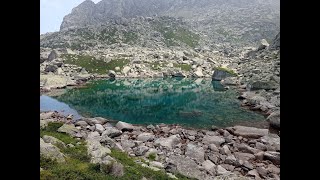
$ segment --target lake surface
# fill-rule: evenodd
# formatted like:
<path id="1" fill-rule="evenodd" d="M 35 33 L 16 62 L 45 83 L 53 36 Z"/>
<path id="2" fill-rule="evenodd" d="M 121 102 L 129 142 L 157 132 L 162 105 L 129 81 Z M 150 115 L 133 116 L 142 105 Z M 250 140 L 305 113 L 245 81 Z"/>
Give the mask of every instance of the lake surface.
<path id="1" fill-rule="evenodd" d="M 167 79 L 127 79 L 105 80 L 94 81 L 88 84 L 85 88 L 73 89 L 69 89 L 66 93 L 54 98 L 58 104 L 45 96 L 40 100 L 44 109 L 60 109 L 66 107 L 72 109 L 83 116 L 94 117 L 99 116 L 115 120 L 119 120 L 134 124 L 157 124 L 161 123 L 170 124 L 179 124 L 186 127 L 203 128 L 207 128 L 213 125 L 224 127 L 244 123 L 253 123 L 266 120 L 262 115 L 245 109 L 240 106 L 240 102 L 237 98 L 237 92 L 234 90 L 225 90 L 223 86 L 218 82 L 207 79 L 177 79 L 169 78 Z"/>

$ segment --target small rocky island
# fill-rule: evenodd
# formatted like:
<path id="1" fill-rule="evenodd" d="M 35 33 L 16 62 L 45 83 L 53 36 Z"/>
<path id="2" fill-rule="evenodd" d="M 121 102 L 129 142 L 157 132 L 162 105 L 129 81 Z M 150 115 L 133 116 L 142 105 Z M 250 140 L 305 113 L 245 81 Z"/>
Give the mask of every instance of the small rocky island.
<path id="1" fill-rule="evenodd" d="M 101 117 L 83 117 L 76 120 L 70 115 L 63 115 L 55 111 L 40 112 L 40 179 L 129 179 L 146 180 L 169 179 L 229 180 L 260 179 L 280 179 L 280 51 L 279 0 L 259 1 L 240 0 L 236 1 L 204 0 L 195 1 L 169 0 L 160 1 L 154 0 L 127 0 L 121 1 L 103 0 L 96 4 L 90 0 L 86 0 L 64 17 L 60 31 L 40 35 L 40 95 L 55 95 L 68 88 L 81 88 L 89 82 L 100 79 L 139 78 L 182 78 L 207 79 L 220 82 L 227 89 L 232 88 L 239 92 L 238 99 L 243 107 L 263 114 L 269 127 L 252 127 L 248 125 L 235 125 L 231 127 L 216 127 L 213 123 L 210 129 L 187 128 L 177 124 L 153 124 L 145 125 L 133 124 Z"/>

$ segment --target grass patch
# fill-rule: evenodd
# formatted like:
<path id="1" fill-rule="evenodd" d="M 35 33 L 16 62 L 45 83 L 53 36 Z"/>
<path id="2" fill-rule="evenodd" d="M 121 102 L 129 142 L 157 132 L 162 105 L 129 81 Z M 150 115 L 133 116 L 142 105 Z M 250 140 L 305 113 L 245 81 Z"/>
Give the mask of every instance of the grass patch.
<path id="1" fill-rule="evenodd" d="M 147 158 L 151 161 L 155 161 L 157 155 L 155 154 L 157 153 L 150 153 Z"/>
<path id="2" fill-rule="evenodd" d="M 95 57 L 83 55 L 75 55 L 65 54 L 67 55 L 62 55 L 62 58 L 64 58 L 66 64 L 72 64 L 85 68 L 89 73 L 106 74 L 108 70 L 114 70 L 116 66 L 117 67 L 123 68 L 125 65 L 129 63 L 129 60 L 122 58 L 112 60 L 109 62 L 105 62 L 101 60 L 95 58 Z"/>
<path id="3" fill-rule="evenodd" d="M 180 64 L 174 63 L 173 66 L 179 68 L 181 68 L 181 70 L 186 71 L 190 71 L 192 66 L 188 64 Z"/>
<path id="4" fill-rule="evenodd" d="M 218 70 L 227 72 L 232 75 L 237 76 L 237 73 L 236 73 L 231 69 L 226 68 L 222 67 L 216 67 L 215 70 Z"/>
<path id="5" fill-rule="evenodd" d="M 82 180 L 140 180 L 144 177 L 149 179 L 160 180 L 168 180 L 168 177 L 164 171 L 153 171 L 136 163 L 134 158 L 130 157 L 125 153 L 117 150 L 112 149 L 111 156 L 114 158 L 124 166 L 124 176 L 120 177 L 115 177 L 109 174 L 112 166 L 108 165 L 90 164 L 90 158 L 87 154 L 87 149 L 83 140 L 79 140 L 75 139 L 64 133 L 57 132 L 57 129 L 63 125 L 62 123 L 58 122 L 50 122 L 48 126 L 40 131 L 40 136 L 49 135 L 57 138 L 67 144 L 71 143 L 75 145 L 75 147 L 59 147 L 62 153 L 66 155 L 66 163 L 57 163 L 56 161 L 48 159 L 44 157 L 40 156 L 40 167 L 44 169 L 40 173 L 40 180 L 64 180 L 68 179 L 73 180 L 73 179 Z M 189 179 L 181 175 L 177 175 L 178 179 Z M 101 172 L 101 167 L 105 171 Z M 76 143 L 81 142 L 81 145 Z"/>

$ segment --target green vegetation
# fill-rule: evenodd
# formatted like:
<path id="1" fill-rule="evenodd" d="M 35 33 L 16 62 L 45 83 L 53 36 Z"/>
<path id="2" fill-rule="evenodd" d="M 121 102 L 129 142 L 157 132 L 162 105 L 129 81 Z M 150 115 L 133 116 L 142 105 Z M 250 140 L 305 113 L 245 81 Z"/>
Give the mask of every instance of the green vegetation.
<path id="1" fill-rule="evenodd" d="M 181 70 L 186 71 L 190 71 L 191 69 L 191 65 L 187 64 L 180 64 L 174 63 L 173 66 L 179 68 L 181 68 Z"/>
<path id="2" fill-rule="evenodd" d="M 71 180 L 75 179 L 80 180 L 141 180 L 144 176 L 148 179 L 161 180 L 168 180 L 168 177 L 164 171 L 154 171 L 148 168 L 143 167 L 134 161 L 138 158 L 129 157 L 126 153 L 118 151 L 119 150 L 112 149 L 111 156 L 124 166 L 124 176 L 120 177 L 115 177 L 109 174 L 111 170 L 112 165 L 104 165 L 94 164 L 90 163 L 90 158 L 87 153 L 87 149 L 83 140 L 74 139 L 65 133 L 60 133 L 56 130 L 64 124 L 57 122 L 50 122 L 48 126 L 40 131 L 40 136 L 47 135 L 55 137 L 67 144 L 73 144 L 75 147 L 59 147 L 62 153 L 66 155 L 66 163 L 58 163 L 55 161 L 48 159 L 44 157 L 40 156 L 40 167 L 44 169 L 40 173 L 40 180 L 64 180 L 68 179 Z M 177 177 L 183 180 L 188 178 L 178 174 Z M 102 173 L 100 169 L 103 169 Z"/>
<path id="3" fill-rule="evenodd" d="M 111 60 L 110 62 L 105 62 L 101 60 L 95 58 L 95 57 L 83 55 L 73 55 L 67 54 L 62 56 L 63 59 L 64 57 L 66 65 L 67 64 L 73 64 L 84 68 L 89 72 L 91 73 L 106 74 L 108 70 L 114 70 L 116 66 L 117 67 L 120 67 L 121 70 L 125 65 L 129 63 L 129 60 L 125 59 L 124 58 Z"/>
<path id="4" fill-rule="evenodd" d="M 116 39 L 116 34 L 117 30 L 116 28 L 112 28 L 110 29 L 105 29 L 100 32 L 101 33 L 97 35 L 98 40 L 100 40 L 106 42 L 108 44 L 113 44 L 117 42 Z"/>
<path id="5" fill-rule="evenodd" d="M 237 76 L 237 72 L 236 74 L 232 69 L 228 69 L 223 67 L 216 67 L 215 70 L 218 70 L 227 72 L 232 75 Z"/>
<path id="6" fill-rule="evenodd" d="M 184 28 L 175 26 L 176 25 L 169 26 L 165 23 L 158 23 L 154 25 L 155 30 L 159 31 L 165 39 L 165 44 L 168 46 L 174 46 L 178 45 L 177 41 L 180 42 L 184 43 L 189 46 L 193 48 L 195 48 L 198 44 L 198 42 L 200 39 L 199 35 L 196 34 Z"/>
<path id="7" fill-rule="evenodd" d="M 150 153 L 147 158 L 151 161 L 154 161 L 156 158 L 156 154 L 154 153 Z"/>

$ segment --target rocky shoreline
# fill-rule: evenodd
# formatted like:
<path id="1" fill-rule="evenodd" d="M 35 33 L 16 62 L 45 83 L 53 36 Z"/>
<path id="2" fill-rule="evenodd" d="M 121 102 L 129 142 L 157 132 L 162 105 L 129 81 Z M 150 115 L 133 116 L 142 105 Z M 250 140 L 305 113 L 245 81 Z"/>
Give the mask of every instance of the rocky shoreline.
<path id="1" fill-rule="evenodd" d="M 44 128 L 51 122 L 64 122 L 57 132 L 65 133 L 76 139 L 82 139 L 86 141 L 86 145 L 88 149 L 88 153 L 91 157 L 91 163 L 105 164 L 109 164 L 113 158 L 109 156 L 110 149 L 116 149 L 126 153 L 132 157 L 138 157 L 144 159 L 144 162 L 136 162 L 155 171 L 163 171 L 172 175 L 178 173 L 191 178 L 204 179 L 280 179 L 280 135 L 270 133 L 268 129 L 263 129 L 241 126 L 237 126 L 225 128 L 218 128 L 214 127 L 210 130 L 204 130 L 186 129 L 177 125 L 164 125 L 166 124 L 142 126 L 133 125 L 119 121 L 115 125 L 111 124 L 108 120 L 100 117 L 92 118 L 84 118 L 77 121 L 73 121 L 71 116 L 65 117 L 55 112 L 44 112 L 40 114 L 40 128 Z M 63 162 L 63 157 L 56 148 L 52 148 L 55 153 L 49 153 L 43 150 L 41 153 L 46 156 Z M 54 145 L 46 138 L 42 137 L 39 144 L 42 146 Z"/>

